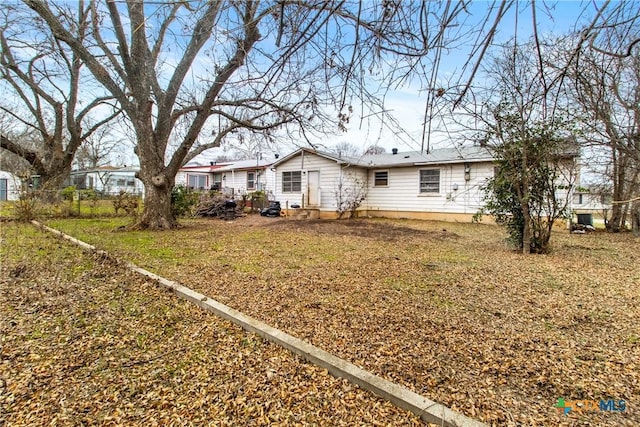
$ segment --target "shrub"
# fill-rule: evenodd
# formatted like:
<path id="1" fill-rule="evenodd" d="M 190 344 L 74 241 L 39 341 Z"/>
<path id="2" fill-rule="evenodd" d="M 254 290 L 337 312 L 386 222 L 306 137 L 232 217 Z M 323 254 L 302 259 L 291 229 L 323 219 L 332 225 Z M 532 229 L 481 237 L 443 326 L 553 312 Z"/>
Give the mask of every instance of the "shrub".
<path id="1" fill-rule="evenodd" d="M 251 211 L 260 211 L 266 207 L 267 197 L 266 193 L 263 191 L 256 191 L 248 194 L 249 198 L 251 201 Z"/>
<path id="2" fill-rule="evenodd" d="M 173 188 L 171 194 L 171 207 L 174 218 L 183 217 L 187 215 L 191 215 L 199 200 L 199 194 L 182 185 L 178 185 Z"/>
<path id="3" fill-rule="evenodd" d="M 136 216 L 138 211 L 139 204 L 138 197 L 134 195 L 123 190 L 119 190 L 121 191 L 115 197 L 113 201 L 113 205 L 115 210 L 117 216 L 119 211 L 121 208 L 127 216 Z"/>
<path id="4" fill-rule="evenodd" d="M 13 206 L 14 214 L 16 220 L 24 222 L 28 222 L 36 218 L 37 212 L 38 196 L 36 192 L 32 191 L 28 192 L 24 191 L 20 193 L 19 199 L 18 199 Z"/>
<path id="5" fill-rule="evenodd" d="M 77 190 L 76 186 L 68 186 L 61 191 L 61 196 L 63 200 L 72 201 L 74 200 L 74 195 Z"/>

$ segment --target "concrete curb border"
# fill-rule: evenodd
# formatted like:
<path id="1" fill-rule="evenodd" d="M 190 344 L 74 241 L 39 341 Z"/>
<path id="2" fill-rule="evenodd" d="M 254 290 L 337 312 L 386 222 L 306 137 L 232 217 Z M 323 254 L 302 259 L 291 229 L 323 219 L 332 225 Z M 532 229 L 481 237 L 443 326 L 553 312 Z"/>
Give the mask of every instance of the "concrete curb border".
<path id="1" fill-rule="evenodd" d="M 126 267 L 135 272 L 146 277 L 171 290 L 180 297 L 189 301 L 210 312 L 285 348 L 308 361 L 324 369 L 336 377 L 341 377 L 389 401 L 395 405 L 419 416 L 423 421 L 449 427 L 485 427 L 485 424 L 450 409 L 445 406 L 424 397 L 404 387 L 377 376 L 304 341 L 281 331 L 195 291 L 143 269 L 131 263 L 126 263 Z M 99 250 L 95 247 L 36 221 L 31 221 L 34 225 L 73 243 L 88 251 L 107 257 L 112 258 L 107 252 Z"/>

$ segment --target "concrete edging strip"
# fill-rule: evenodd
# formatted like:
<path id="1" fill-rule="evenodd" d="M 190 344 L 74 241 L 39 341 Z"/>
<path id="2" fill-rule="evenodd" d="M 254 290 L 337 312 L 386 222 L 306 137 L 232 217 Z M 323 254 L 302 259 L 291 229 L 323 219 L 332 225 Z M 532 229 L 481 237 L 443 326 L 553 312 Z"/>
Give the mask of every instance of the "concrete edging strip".
<path id="1" fill-rule="evenodd" d="M 412 412 L 427 422 L 450 427 L 481 427 L 487 425 L 450 409 L 445 406 L 424 397 L 404 387 L 377 376 L 304 341 L 259 321 L 232 308 L 209 298 L 205 295 L 192 290 L 173 281 L 164 278 L 130 263 L 126 263 L 127 268 L 156 282 L 169 289 L 182 298 L 194 303 L 203 309 L 212 312 L 218 316 L 283 347 L 327 371 L 337 377 L 341 377 L 389 401 L 399 407 Z M 32 222 L 37 226 L 61 237 L 89 251 L 108 257 L 108 253 L 59 231 L 33 220 Z"/>

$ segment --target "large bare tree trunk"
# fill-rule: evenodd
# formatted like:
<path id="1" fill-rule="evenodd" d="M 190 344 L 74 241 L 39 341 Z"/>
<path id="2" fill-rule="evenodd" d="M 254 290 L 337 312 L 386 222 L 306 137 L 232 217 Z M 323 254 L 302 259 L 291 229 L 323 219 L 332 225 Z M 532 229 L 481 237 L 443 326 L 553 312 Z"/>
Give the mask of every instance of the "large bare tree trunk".
<path id="1" fill-rule="evenodd" d="M 171 194 L 175 181 L 176 170 L 172 170 L 164 165 L 163 150 L 157 148 L 167 144 L 158 144 L 149 120 L 137 122 L 137 132 L 139 136 L 136 150 L 141 162 L 138 177 L 143 183 L 145 187 L 145 196 L 143 212 L 134 228 L 139 229 L 170 229 L 177 226 L 177 222 L 171 211 Z"/>
<path id="2" fill-rule="evenodd" d="M 613 204 L 611 211 L 611 216 L 606 225 L 607 230 L 615 233 L 621 231 L 623 227 L 624 221 L 623 222 L 624 216 L 624 210 L 622 204 Z"/>
<path id="3" fill-rule="evenodd" d="M 635 236 L 640 237 L 640 200 L 636 200 L 632 205 L 631 211 L 632 225 L 632 231 Z"/>
<path id="4" fill-rule="evenodd" d="M 171 212 L 171 196 L 172 186 L 164 184 L 157 185 L 152 182 L 145 182 L 145 195 L 143 212 L 135 228 L 144 229 L 168 229 L 176 227 L 177 223 Z"/>

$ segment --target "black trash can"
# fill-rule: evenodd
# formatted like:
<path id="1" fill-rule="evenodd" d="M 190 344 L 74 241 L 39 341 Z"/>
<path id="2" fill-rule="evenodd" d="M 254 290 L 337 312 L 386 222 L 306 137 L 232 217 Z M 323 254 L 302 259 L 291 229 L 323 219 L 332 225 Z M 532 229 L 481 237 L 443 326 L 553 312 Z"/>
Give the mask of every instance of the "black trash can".
<path id="1" fill-rule="evenodd" d="M 227 220 L 231 220 L 235 219 L 236 215 L 236 211 L 237 203 L 233 200 L 226 200 L 224 205 L 225 207 L 225 214 L 224 219 Z"/>
<path id="2" fill-rule="evenodd" d="M 589 213 L 587 214 L 577 214 L 577 224 L 593 226 L 593 215 Z"/>

